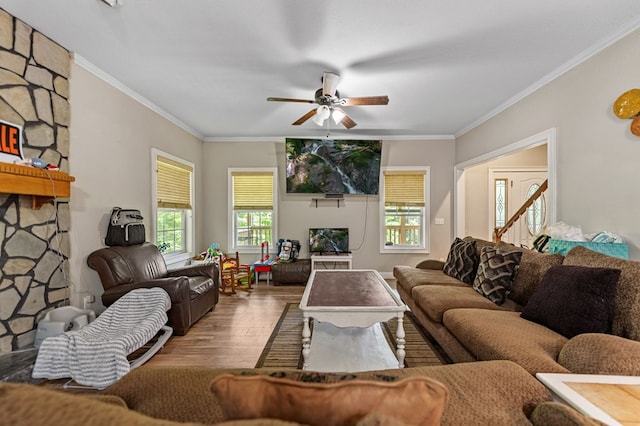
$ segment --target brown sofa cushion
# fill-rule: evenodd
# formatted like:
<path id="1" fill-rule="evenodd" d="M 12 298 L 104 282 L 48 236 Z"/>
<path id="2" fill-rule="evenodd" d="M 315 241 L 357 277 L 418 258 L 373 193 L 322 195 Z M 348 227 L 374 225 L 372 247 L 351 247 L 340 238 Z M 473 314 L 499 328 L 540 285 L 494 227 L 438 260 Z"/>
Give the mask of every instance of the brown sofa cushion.
<path id="1" fill-rule="evenodd" d="M 393 273 L 397 281 L 397 285 L 403 287 L 410 295 L 413 288 L 424 285 L 442 285 L 468 287 L 468 285 L 457 279 L 445 274 L 442 270 L 420 269 L 408 266 L 394 266 Z"/>
<path id="2" fill-rule="evenodd" d="M 530 417 L 531 423 L 535 426 L 547 426 L 551 425 L 574 426 L 602 426 L 606 424 L 595 419 L 583 415 L 571 407 L 565 404 L 557 402 L 544 402 L 536 407 Z"/>
<path id="3" fill-rule="evenodd" d="M 618 375 L 640 376 L 640 342 L 613 335 L 585 333 L 571 339 L 563 346 L 557 361 L 573 373 L 580 374 L 595 374 Z"/>
<path id="4" fill-rule="evenodd" d="M 466 349 L 480 360 L 510 360 L 520 365 L 532 374 L 539 372 L 550 372 L 567 373 L 567 369 L 556 362 L 559 353 L 568 339 L 544 326 L 521 318 L 519 313 L 500 310 L 474 309 L 452 309 L 444 313 L 443 323 L 451 333 L 464 345 Z"/>
<path id="5" fill-rule="evenodd" d="M 104 426 L 120 425 L 141 426 L 197 425 L 201 423 L 181 423 L 151 418 L 111 402 L 103 402 L 97 399 L 78 395 L 71 395 L 58 391 L 25 384 L 0 383 L 0 424 L 16 426 L 31 426 L 37 424 L 43 424 L 74 426 L 83 426 L 87 425 Z"/>
<path id="6" fill-rule="evenodd" d="M 445 365 L 441 366 L 408 368 L 396 370 L 398 375 L 414 375 L 418 374 L 433 378 L 444 384 L 449 389 L 449 399 L 441 420 L 443 426 L 478 425 L 504 426 L 529 425 L 528 417 L 536 406 L 545 401 L 550 401 L 552 397 L 549 390 L 522 367 L 510 361 L 482 361 Z"/>
<path id="7" fill-rule="evenodd" d="M 433 321 L 437 323 L 442 323 L 443 314 L 449 309 L 462 308 L 470 308 L 493 309 L 497 310 L 504 309 L 516 311 L 522 309 L 517 305 L 512 300 L 500 307 L 486 298 L 479 294 L 472 288 L 468 286 L 461 287 L 457 286 L 428 285 L 413 288 L 412 296 L 415 302 L 429 317 Z"/>
<path id="8" fill-rule="evenodd" d="M 563 264 L 620 269 L 621 272 L 617 287 L 612 328 L 612 333 L 622 337 L 640 341 L 640 262 L 612 257 L 592 251 L 581 245 L 570 250 L 565 257 Z"/>
<path id="9" fill-rule="evenodd" d="M 477 252 L 475 240 L 465 241 L 457 237 L 450 247 L 447 259 L 443 268 L 445 274 L 458 279 L 467 284 L 472 284 L 475 277 L 479 261 L 479 257 Z"/>
<path id="10" fill-rule="evenodd" d="M 514 281 L 512 290 L 508 297 L 524 307 L 544 275 L 551 266 L 560 265 L 564 261 L 564 256 L 560 254 L 552 254 L 540 253 L 535 251 L 517 247 L 504 242 L 500 242 L 495 247 L 505 250 L 518 251 L 522 252 L 522 256 L 517 274 Z"/>
<path id="11" fill-rule="evenodd" d="M 608 268 L 593 268 L 578 266 L 558 265 L 549 269 L 521 314 L 522 318 L 544 325 L 568 338 L 584 333 L 610 333 L 613 313 L 613 304 L 620 270 Z"/>
<path id="12" fill-rule="evenodd" d="M 357 380 L 332 383 L 307 383 L 288 379 L 265 376 L 240 376 L 229 374 L 217 377 L 211 384 L 211 390 L 219 400 L 228 419 L 273 418 L 313 425 L 327 425 L 344 426 L 353 425 L 372 412 L 411 425 L 439 425 L 448 392 L 444 385 L 432 379 L 418 376 L 404 379 L 393 383 Z"/>
<path id="13" fill-rule="evenodd" d="M 503 304 L 507 298 L 507 294 L 511 292 L 514 280 L 518 271 L 522 253 L 518 251 L 509 251 L 490 246 L 486 246 L 481 249 L 480 260 L 476 276 L 473 283 L 474 290 L 493 302 L 499 305 Z"/>

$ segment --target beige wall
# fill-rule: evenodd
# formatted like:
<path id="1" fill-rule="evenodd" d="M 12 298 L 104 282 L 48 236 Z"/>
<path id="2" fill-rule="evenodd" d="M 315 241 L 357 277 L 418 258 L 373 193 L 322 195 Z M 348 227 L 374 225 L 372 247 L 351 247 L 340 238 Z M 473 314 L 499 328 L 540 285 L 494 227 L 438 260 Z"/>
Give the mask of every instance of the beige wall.
<path id="1" fill-rule="evenodd" d="M 637 222 L 640 209 L 640 171 L 638 164 L 640 157 L 640 139 L 629 132 L 630 120 L 619 120 L 612 112 L 612 104 L 620 94 L 632 88 L 640 88 L 640 31 L 636 31 L 548 84 L 488 121 L 456 139 L 456 163 L 464 162 L 550 128 L 557 128 L 557 220 L 577 226 L 590 233 L 605 230 L 620 234 L 630 246 L 630 258 L 640 259 L 640 227 Z"/>
<path id="2" fill-rule="evenodd" d="M 640 229 L 637 225 L 640 200 L 636 183 L 639 177 L 640 139 L 629 133 L 629 121 L 618 120 L 611 112 L 611 104 L 624 91 L 639 86 L 637 72 L 640 65 L 640 32 L 635 32 L 544 87 L 492 119 L 461 136 L 458 140 L 384 141 L 383 165 L 431 165 L 431 258 L 445 258 L 451 239 L 453 166 L 550 128 L 557 128 L 557 219 L 581 227 L 587 232 L 603 230 L 619 233 L 631 244 L 631 258 L 640 259 Z M 71 209 L 71 277 L 76 301 L 86 294 L 99 295 L 102 291 L 97 275 L 86 266 L 86 256 L 101 246 L 110 209 L 116 205 L 143 210 L 150 240 L 151 184 L 151 148 L 155 147 L 196 164 L 196 248 L 203 248 L 214 242 L 227 246 L 227 167 L 283 167 L 283 142 L 216 142 L 204 143 L 78 65 L 73 65 L 71 81 L 71 130 L 70 171 L 77 179 L 72 186 Z M 395 264 L 413 264 L 428 256 L 379 254 L 377 197 L 348 197 L 338 210 L 328 202 L 315 209 L 309 198 L 285 194 L 280 172 L 279 237 L 303 240 L 303 256 L 308 254 L 304 242 L 308 228 L 314 226 L 348 226 L 351 230 L 351 247 L 360 249 L 354 251 L 354 267 L 390 272 Z M 436 217 L 445 218 L 445 225 L 433 225 Z"/>
<path id="3" fill-rule="evenodd" d="M 153 240 L 151 233 L 151 149 L 156 148 L 195 163 L 196 216 L 196 229 L 201 229 L 204 218 L 199 205 L 203 192 L 202 172 L 204 165 L 202 158 L 203 143 L 198 139 L 106 82 L 84 68 L 74 64 L 70 81 L 72 122 L 71 127 L 70 172 L 77 179 L 72 185 L 72 193 L 70 201 L 71 215 L 71 260 L 72 300 L 77 301 L 87 294 L 100 295 L 103 291 L 97 274 L 86 266 L 86 259 L 89 253 L 104 246 L 103 242 L 111 209 L 115 206 L 138 209 L 143 213 L 147 234 L 147 240 Z M 201 233 L 196 233 L 196 247 L 200 247 L 205 243 Z M 95 308 L 102 308 L 98 298 Z"/>
<path id="4" fill-rule="evenodd" d="M 546 167 L 547 163 L 547 144 L 502 157 L 465 170 L 466 189 L 465 196 L 466 215 L 465 216 L 465 230 L 462 234 L 490 240 L 492 239 L 492 233 L 489 227 L 489 213 L 488 209 L 489 203 L 489 170 L 493 168 L 515 168 L 538 167 Z"/>
<path id="5" fill-rule="evenodd" d="M 209 237 L 207 244 L 218 242 L 223 248 L 228 249 L 227 201 L 228 167 L 278 167 L 279 215 L 277 238 L 297 239 L 301 241 L 302 249 L 301 257 L 308 257 L 307 236 L 309 227 L 348 227 L 350 231 L 350 245 L 353 252 L 353 268 L 375 268 L 382 273 L 390 273 L 396 264 L 414 264 L 427 257 L 445 258 L 451 241 L 451 188 L 454 153 L 454 143 L 450 140 L 430 140 L 426 141 L 383 141 L 382 166 L 431 166 L 431 255 L 379 254 L 379 213 L 377 196 L 346 196 L 338 208 L 335 201 L 322 201 L 316 208 L 311 195 L 287 194 L 284 185 L 284 166 L 285 150 L 283 142 L 205 142 L 204 156 L 207 167 L 205 171 L 205 181 L 211 184 L 204 197 L 206 220 L 204 226 L 204 234 Z M 248 262 L 257 259 L 256 254 L 242 254 L 242 260 Z M 446 225 L 433 225 L 434 217 L 443 217 Z"/>

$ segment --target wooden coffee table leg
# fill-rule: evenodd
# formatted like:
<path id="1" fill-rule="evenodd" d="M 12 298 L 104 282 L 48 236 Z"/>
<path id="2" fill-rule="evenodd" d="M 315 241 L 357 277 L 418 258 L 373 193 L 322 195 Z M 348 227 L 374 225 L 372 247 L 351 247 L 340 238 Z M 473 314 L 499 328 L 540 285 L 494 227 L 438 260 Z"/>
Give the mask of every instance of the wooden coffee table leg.
<path id="1" fill-rule="evenodd" d="M 303 362 L 303 369 L 307 369 L 309 362 L 311 334 L 310 329 L 309 322 L 310 318 L 306 315 L 304 315 L 303 327 L 302 334 L 302 342 L 303 350 L 302 348 Z"/>
<path id="2" fill-rule="evenodd" d="M 406 352 L 405 351 L 405 332 L 403 326 L 403 313 L 398 314 L 397 329 L 397 337 L 396 339 L 398 364 L 399 368 L 404 368 L 404 361 Z"/>

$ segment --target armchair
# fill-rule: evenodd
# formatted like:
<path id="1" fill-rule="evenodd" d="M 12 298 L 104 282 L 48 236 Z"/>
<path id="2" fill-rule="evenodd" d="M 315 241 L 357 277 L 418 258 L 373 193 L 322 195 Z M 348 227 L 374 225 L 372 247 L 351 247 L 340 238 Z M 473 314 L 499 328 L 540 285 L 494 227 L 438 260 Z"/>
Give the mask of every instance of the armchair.
<path id="1" fill-rule="evenodd" d="M 101 302 L 108 307 L 123 295 L 136 288 L 145 288 L 160 287 L 169 294 L 171 301 L 171 308 L 168 313 L 169 319 L 168 324 L 173 328 L 176 335 L 184 335 L 190 327 L 207 313 L 213 310 L 218 300 L 219 276 L 217 265 L 213 264 L 186 267 L 168 271 L 163 257 L 155 245 L 146 242 L 140 245 L 107 247 L 95 251 L 88 256 L 87 265 L 98 272 L 104 291 Z"/>

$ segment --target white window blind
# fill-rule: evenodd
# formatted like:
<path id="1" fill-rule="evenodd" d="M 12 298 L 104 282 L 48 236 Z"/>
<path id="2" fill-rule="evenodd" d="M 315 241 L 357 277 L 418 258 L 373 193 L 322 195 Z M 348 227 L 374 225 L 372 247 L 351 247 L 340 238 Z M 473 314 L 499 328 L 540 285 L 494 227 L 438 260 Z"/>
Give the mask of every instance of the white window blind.
<path id="1" fill-rule="evenodd" d="M 385 205 L 404 206 L 412 206 L 425 207 L 425 177 L 426 173 L 423 171 L 384 171 L 384 199 Z"/>
<path id="2" fill-rule="evenodd" d="M 234 210 L 273 210 L 273 172 L 232 172 L 233 186 L 233 206 Z"/>
<path id="3" fill-rule="evenodd" d="M 157 160 L 157 201 L 158 207 L 163 208 L 191 209 L 191 176 L 193 169 L 186 165 L 158 155 Z"/>

